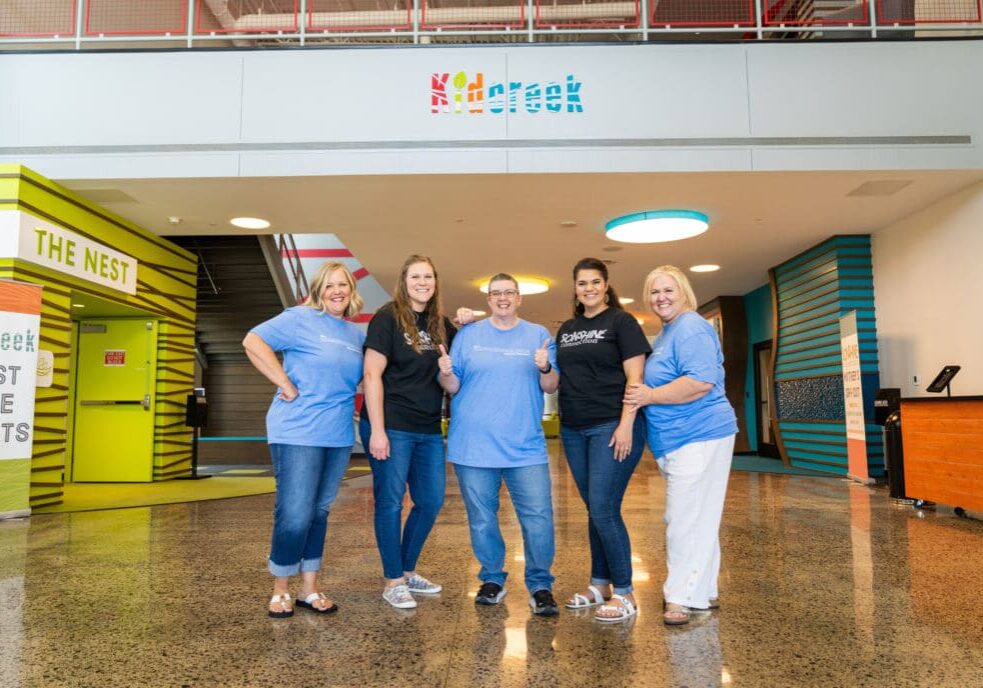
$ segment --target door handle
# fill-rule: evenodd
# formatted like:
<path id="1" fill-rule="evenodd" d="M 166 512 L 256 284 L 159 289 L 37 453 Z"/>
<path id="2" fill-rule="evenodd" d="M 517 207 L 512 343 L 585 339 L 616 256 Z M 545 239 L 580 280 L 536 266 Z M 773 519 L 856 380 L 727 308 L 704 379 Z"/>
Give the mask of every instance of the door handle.
<path id="1" fill-rule="evenodd" d="M 145 410 L 149 410 L 149 395 L 139 400 L 84 400 L 80 401 L 80 406 L 93 406 L 136 405 L 142 406 Z"/>

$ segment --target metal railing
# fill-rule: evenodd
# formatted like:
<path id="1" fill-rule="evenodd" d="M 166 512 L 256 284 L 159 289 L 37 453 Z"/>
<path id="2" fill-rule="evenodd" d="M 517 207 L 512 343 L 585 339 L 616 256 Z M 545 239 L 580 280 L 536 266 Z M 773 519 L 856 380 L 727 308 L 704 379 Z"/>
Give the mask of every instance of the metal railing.
<path id="1" fill-rule="evenodd" d="M 0 50 L 72 47 L 76 50 L 111 47 L 171 47 L 196 48 L 378 43 L 429 44 L 578 41 L 755 40 L 834 38 L 911 38 L 952 35 L 983 36 L 982 0 L 690 0 L 683 2 L 655 0 L 488 0 L 488 5 L 472 6 L 463 0 L 395 0 L 394 5 L 353 7 L 326 0 L 136 0 L 129 7 L 105 0 L 0 0 Z"/>

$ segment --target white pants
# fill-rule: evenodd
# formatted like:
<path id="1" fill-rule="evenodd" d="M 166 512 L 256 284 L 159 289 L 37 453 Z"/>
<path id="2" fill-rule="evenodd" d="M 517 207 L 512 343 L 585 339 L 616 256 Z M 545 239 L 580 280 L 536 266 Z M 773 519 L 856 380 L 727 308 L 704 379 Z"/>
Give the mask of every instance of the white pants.
<path id="1" fill-rule="evenodd" d="M 665 521 L 667 526 L 666 541 L 668 575 L 663 587 L 665 601 L 695 608 L 708 608 L 710 598 L 718 596 L 717 582 L 720 566 L 719 530 L 732 458 L 735 435 L 720 439 L 690 443 L 659 458 L 657 462 L 667 482 Z"/>

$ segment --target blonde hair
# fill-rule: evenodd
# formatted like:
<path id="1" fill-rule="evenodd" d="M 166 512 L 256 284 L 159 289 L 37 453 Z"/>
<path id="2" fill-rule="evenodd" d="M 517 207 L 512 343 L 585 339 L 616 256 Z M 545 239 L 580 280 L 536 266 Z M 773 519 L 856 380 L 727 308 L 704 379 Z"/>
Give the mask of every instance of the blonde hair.
<path id="1" fill-rule="evenodd" d="M 347 266 L 339 262 L 325 262 L 318 270 L 310 280 L 309 289 L 310 293 L 305 305 L 322 311 L 326 311 L 325 305 L 322 300 L 324 285 L 335 271 L 342 271 L 351 290 L 350 302 L 344 313 L 344 317 L 351 318 L 359 314 L 364 304 L 363 300 L 358 293 L 355 279 Z"/>
<path id="2" fill-rule="evenodd" d="M 695 294 L 687 277 L 681 269 L 672 265 L 663 265 L 652 270 L 647 276 L 644 283 L 643 294 L 643 298 L 646 303 L 649 303 L 652 284 L 659 276 L 667 276 L 673 279 L 676 283 L 683 297 L 686 310 L 696 310 L 698 305 Z"/>

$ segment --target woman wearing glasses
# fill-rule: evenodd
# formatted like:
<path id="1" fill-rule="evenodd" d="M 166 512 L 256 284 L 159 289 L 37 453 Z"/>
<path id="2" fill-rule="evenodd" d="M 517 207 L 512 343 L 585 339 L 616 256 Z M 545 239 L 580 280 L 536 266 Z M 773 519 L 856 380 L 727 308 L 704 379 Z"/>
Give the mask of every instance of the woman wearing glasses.
<path id="1" fill-rule="evenodd" d="M 663 587 L 665 605 L 664 624 L 679 625 L 688 623 L 692 614 L 718 607 L 717 581 L 720 565 L 719 530 L 737 429 L 734 410 L 725 395 L 723 359 L 719 340 L 711 325 L 695 311 L 697 301 L 686 275 L 677 267 L 666 265 L 653 270 L 646 278 L 644 293 L 653 312 L 662 320 L 663 329 L 653 343 L 653 352 L 645 365 L 644 384 L 629 384 L 624 402 L 644 408 L 648 424 L 648 444 L 667 482 L 665 516 L 668 575 Z"/>
<path id="2" fill-rule="evenodd" d="M 557 333 L 557 357 L 561 371 L 559 393 L 562 440 L 569 467 L 588 512 L 588 531 L 591 555 L 590 582 L 585 591 L 574 594 L 565 604 L 572 609 L 599 607 L 595 614 L 597 620 L 607 622 L 624 621 L 637 613 L 632 584 L 631 546 L 628 532 L 621 514 L 622 499 L 644 449 L 645 422 L 637 407 L 623 403 L 626 385 L 641 382 L 646 355 L 652 350 L 636 319 L 624 311 L 608 278 L 607 265 L 594 258 L 584 258 L 574 266 L 574 317 L 562 324 Z"/>
<path id="3" fill-rule="evenodd" d="M 308 303 L 293 307 L 252 329 L 242 342 L 247 355 L 256 368 L 278 388 L 267 416 L 267 433 L 276 481 L 276 502 L 268 569 L 275 579 L 267 614 L 277 619 L 294 615 L 293 601 L 288 591 L 289 577 L 301 573 L 301 591 L 296 605 L 324 615 L 339 608 L 318 589 L 317 576 L 322 561 L 329 509 L 336 496 L 354 444 L 353 416 L 355 392 L 363 373 L 362 350 L 364 336 L 358 327 L 345 319 L 356 316 L 363 305 L 351 273 L 342 263 L 326 262 L 311 279 Z M 277 359 L 276 352 L 283 353 L 283 364 Z"/>
<path id="4" fill-rule="evenodd" d="M 445 488 L 444 446 L 441 428 L 442 389 L 437 381 L 439 347 L 449 346 L 456 330 L 442 313 L 437 271 L 428 257 L 413 254 L 404 261 L 395 290 L 395 299 L 378 310 L 369 325 L 365 345 L 364 408 L 360 421 L 360 436 L 370 460 L 373 478 L 375 534 L 386 582 L 382 597 L 396 608 L 412 608 L 418 605 L 411 593 L 435 594 L 443 588 L 416 572 L 417 560 L 443 503 Z M 401 520 L 403 500 L 408 487 L 413 505 L 404 525 Z"/>
<path id="5" fill-rule="evenodd" d="M 534 615 L 555 616 L 558 610 L 551 591 L 554 578 L 550 571 L 554 555 L 553 512 L 547 450 L 541 420 L 544 406 L 543 393 L 555 392 L 559 379 L 555 364 L 555 348 L 546 329 L 518 318 L 518 310 L 522 300 L 515 277 L 502 273 L 490 279 L 488 298 L 490 318 L 461 329 L 455 339 L 449 355 L 444 350 L 439 360 L 440 384 L 453 396 L 447 458 L 454 466 L 467 512 L 473 550 L 481 565 L 479 579 L 483 582 L 474 601 L 480 605 L 497 605 L 506 594 L 505 547 L 498 521 L 499 494 L 502 481 L 507 486 L 524 534 L 525 582 Z"/>

